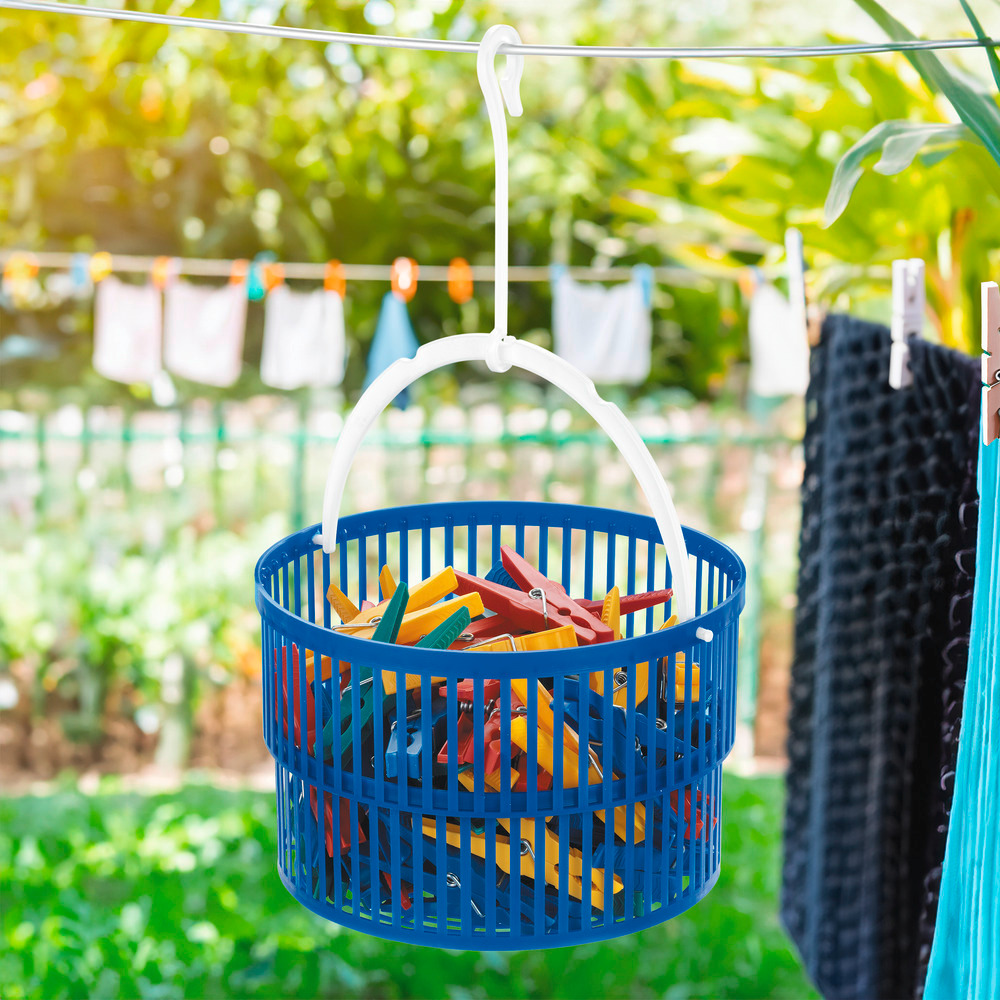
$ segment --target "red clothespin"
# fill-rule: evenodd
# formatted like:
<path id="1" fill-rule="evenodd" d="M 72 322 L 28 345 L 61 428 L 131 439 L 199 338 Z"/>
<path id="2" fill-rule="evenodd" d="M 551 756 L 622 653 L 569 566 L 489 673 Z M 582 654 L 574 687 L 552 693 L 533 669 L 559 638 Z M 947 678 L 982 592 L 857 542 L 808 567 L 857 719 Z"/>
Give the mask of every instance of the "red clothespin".
<path id="1" fill-rule="evenodd" d="M 346 295 L 346 279 L 343 264 L 337 260 L 329 260 L 325 266 L 324 271 L 324 290 L 336 292 L 343 300 Z"/>
<path id="2" fill-rule="evenodd" d="M 688 787 L 684 792 L 684 820 L 686 824 L 684 831 L 684 837 L 691 839 L 691 791 Z M 694 838 L 700 839 L 705 825 L 701 808 L 695 808 Z M 678 794 L 676 790 L 670 793 L 670 803 L 672 811 L 678 815 Z M 696 795 L 696 801 L 702 801 L 702 794 L 699 790 Z"/>
<path id="3" fill-rule="evenodd" d="M 412 885 L 404 880 L 401 880 L 400 901 L 403 910 L 409 910 L 412 906 Z M 381 876 L 391 893 L 392 887 L 391 877 L 388 872 L 382 872 Z"/>
<path id="4" fill-rule="evenodd" d="M 340 854 L 346 853 L 352 846 L 352 832 L 350 826 L 350 801 L 345 798 L 339 798 L 340 824 Z M 325 830 L 326 848 L 329 857 L 334 857 L 333 842 L 333 834 L 332 797 L 330 793 L 324 793 Z M 310 803 L 314 818 L 318 819 L 317 810 L 317 795 L 315 786 L 310 786 Z M 360 822 L 356 828 L 358 845 L 365 843 L 367 839 Z"/>
<path id="5" fill-rule="evenodd" d="M 471 712 L 463 712 L 458 716 L 457 727 L 457 741 L 456 760 L 459 765 L 473 763 L 473 758 L 475 738 L 473 719 Z M 437 763 L 448 764 L 448 742 L 444 741 L 437 755 Z"/>
<path id="6" fill-rule="evenodd" d="M 474 696 L 474 680 L 470 678 L 457 681 L 457 697 L 460 702 L 472 703 Z M 483 679 L 483 699 L 485 705 L 494 701 L 499 697 L 500 683 L 499 679 Z M 447 696 L 447 685 L 442 685 L 439 689 L 440 696 Z"/>
<path id="7" fill-rule="evenodd" d="M 517 763 L 517 769 L 519 776 L 517 781 L 513 788 L 514 791 L 523 792 L 527 791 L 527 754 L 521 754 Z M 552 788 L 552 775 L 547 772 L 543 767 L 537 766 L 537 790 L 544 791 Z"/>
<path id="8" fill-rule="evenodd" d="M 394 294 L 404 302 L 408 302 L 414 297 L 417 286 L 419 267 L 415 259 L 404 257 L 398 257 L 393 262 L 391 269 L 391 288 Z"/>
<path id="9" fill-rule="evenodd" d="M 288 733 L 287 714 L 288 695 L 287 688 L 287 646 L 281 646 L 282 661 L 279 669 L 277 665 L 277 649 L 274 656 L 276 668 L 281 675 L 281 702 L 279 707 L 277 696 L 275 700 L 275 719 L 281 718 L 285 737 Z M 311 732 L 315 727 L 315 706 L 312 685 L 306 685 L 306 698 L 307 730 Z M 297 697 L 293 704 L 293 728 L 295 745 L 300 747 L 300 713 L 299 702 Z M 298 691 L 299 685 L 298 677 L 299 659 L 297 646 L 293 644 L 291 648 L 292 654 L 292 683 L 293 691 Z M 315 743 L 310 739 L 309 748 Z"/>
<path id="10" fill-rule="evenodd" d="M 613 630 L 598 617 L 585 609 L 568 595 L 562 586 L 546 577 L 508 546 L 504 545 L 501 549 L 501 559 L 507 572 L 536 605 L 541 607 L 547 619 L 544 629 L 568 624 L 573 626 L 581 645 L 612 641 L 614 637 Z M 512 593 L 511 589 L 500 587 Z"/>
<path id="11" fill-rule="evenodd" d="M 473 279 L 471 267 L 465 259 L 456 256 L 449 264 L 447 277 L 449 294 L 453 301 L 460 305 L 470 300 L 473 294 Z"/>
<path id="12" fill-rule="evenodd" d="M 501 715 L 498 705 L 486 720 L 483 731 L 484 759 L 484 774 L 488 776 L 498 772 L 500 761 Z M 463 712 L 458 719 L 458 738 L 456 756 L 457 764 L 474 764 L 474 717 L 472 712 Z M 500 681 L 495 679 L 484 681 L 484 701 L 488 703 L 499 696 Z M 472 680 L 459 681 L 459 700 L 472 701 Z M 448 763 L 448 745 L 446 740 L 437 754 L 438 763 Z M 512 711 L 521 706 L 512 691 L 511 704 Z M 441 690 L 442 695 L 448 689 L 445 685 Z M 486 693 L 489 684 L 490 695 Z"/>
<path id="13" fill-rule="evenodd" d="M 573 626 L 577 631 L 578 639 L 582 644 L 594 642 L 596 633 L 588 628 L 582 630 L 586 638 L 582 638 L 576 623 L 556 609 L 539 599 L 500 584 L 496 584 L 456 570 L 458 584 L 457 593 L 461 595 L 473 593 L 479 593 L 485 607 L 506 619 L 522 631 L 536 632 L 567 625 Z M 596 624 L 603 626 L 598 619 Z"/>
<path id="14" fill-rule="evenodd" d="M 673 589 L 666 589 L 621 596 L 620 601 L 620 614 L 625 615 L 630 614 L 661 604 L 669 602 L 673 596 Z M 589 612 L 600 615 L 604 601 L 584 598 L 572 598 L 575 602 Z"/>

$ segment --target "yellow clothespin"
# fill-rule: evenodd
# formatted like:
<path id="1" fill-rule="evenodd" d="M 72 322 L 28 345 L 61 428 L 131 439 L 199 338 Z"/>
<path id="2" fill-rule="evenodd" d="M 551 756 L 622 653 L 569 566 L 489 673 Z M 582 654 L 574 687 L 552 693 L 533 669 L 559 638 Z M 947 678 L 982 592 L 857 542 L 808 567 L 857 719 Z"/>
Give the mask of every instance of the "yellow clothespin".
<path id="1" fill-rule="evenodd" d="M 396 582 L 390 571 L 388 565 L 382 567 L 379 576 L 380 587 L 385 600 L 391 599 L 396 589 Z"/>
<path id="2" fill-rule="evenodd" d="M 500 772 L 498 771 L 492 774 L 484 775 L 484 782 L 488 788 L 496 792 L 501 792 Z M 474 777 L 471 771 L 466 770 L 458 773 L 459 782 L 469 791 L 475 791 L 474 781 Z M 510 771 L 510 787 L 513 787 L 518 782 L 520 776 L 518 770 L 513 768 Z"/>
<path id="3" fill-rule="evenodd" d="M 520 636 L 507 635 L 468 647 L 466 651 L 532 651 L 576 647 L 578 643 L 575 629 L 571 626 L 567 625 L 536 633 Z"/>
<path id="4" fill-rule="evenodd" d="M 616 585 L 606 596 L 603 603 L 601 615 L 601 621 L 613 630 L 615 640 L 621 639 L 620 616 L 620 594 L 619 589 Z"/>
<path id="5" fill-rule="evenodd" d="M 547 825 L 549 817 L 546 821 L 544 829 L 546 868 L 551 866 L 554 877 L 558 878 L 559 838 Z M 593 904 L 603 910 L 605 880 L 603 868 L 591 868 L 591 879 L 593 887 Z M 536 836 L 536 823 L 533 819 L 521 818 L 521 840 L 529 845 L 531 859 L 535 858 Z M 568 869 L 571 876 L 580 880 L 580 885 L 582 890 L 583 860 L 582 851 L 571 847 L 568 853 Z M 621 891 L 625 886 L 619 875 L 613 875 L 614 893 Z M 509 833 L 510 827 L 508 819 L 499 818 L 498 821 Z M 554 885 L 558 884 L 547 876 L 547 881 Z"/>
<path id="6" fill-rule="evenodd" d="M 550 774 L 554 774 L 554 750 L 552 722 L 548 722 L 550 729 L 546 732 L 544 720 L 553 720 L 551 709 L 544 713 L 540 710 L 543 698 L 539 697 L 539 704 L 536 752 L 537 764 Z M 563 777 L 564 787 L 575 788 L 579 786 L 579 736 L 564 722 L 563 759 Z M 527 718 L 523 715 L 517 715 L 511 719 L 511 741 L 525 753 L 528 749 Z M 594 752 L 588 746 L 588 784 L 601 783 L 603 776 Z M 628 826 L 626 806 L 616 807 L 614 825 L 616 834 L 625 841 Z M 635 807 L 634 843 L 644 840 L 644 807 L 638 803 Z M 602 822 L 606 819 L 603 810 L 595 813 Z M 551 698 L 546 691 L 544 702 L 547 707 Z"/>
<path id="7" fill-rule="evenodd" d="M 453 568 L 448 567 L 413 587 L 409 594 L 406 607 L 408 613 L 428 608 L 454 592 L 459 585 Z M 344 624 L 360 625 L 382 616 L 392 595 L 388 593 L 383 601 L 373 607 L 358 613 L 355 618 Z M 457 610 L 460 605 L 455 604 L 451 611 Z M 383 574 L 388 572 L 386 567 L 380 577 L 381 584 Z M 396 590 L 394 581 L 392 581 L 392 592 Z M 400 639 L 401 644 L 407 640 Z M 474 618 L 477 613 L 472 612 Z"/>
<path id="8" fill-rule="evenodd" d="M 534 822 L 522 819 L 521 829 L 522 835 L 516 849 L 521 856 L 520 869 L 521 877 L 536 879 Z M 448 844 L 461 850 L 469 849 L 474 856 L 486 859 L 486 834 L 471 834 L 468 845 L 463 845 L 459 825 L 447 822 L 445 834 Z M 545 881 L 559 888 L 559 871 L 558 867 L 559 839 L 546 827 Z M 513 871 L 509 825 L 505 820 L 499 820 L 508 831 L 508 836 L 495 834 L 495 860 L 497 866 L 509 876 Z M 568 889 L 569 895 L 576 899 L 583 899 L 582 866 L 582 853 L 574 849 L 570 849 L 570 870 L 567 874 Z M 592 905 L 599 909 L 604 909 L 604 872 L 600 869 L 592 869 Z M 437 825 L 433 817 L 424 817 L 422 827 L 423 835 L 436 839 Z M 616 875 L 614 879 L 614 891 L 618 893 L 623 887 L 622 880 Z"/>
<path id="9" fill-rule="evenodd" d="M 347 623 L 353 621 L 360 613 L 358 607 L 335 585 L 331 583 L 327 592 L 327 598 L 336 613 L 342 622 Z"/>
<path id="10" fill-rule="evenodd" d="M 623 670 L 614 675 L 613 701 L 616 706 L 627 709 L 628 699 L 628 692 L 629 674 Z M 648 697 L 648 661 L 636 665 L 636 686 L 635 705 L 641 704 Z M 604 684 L 604 672 L 595 672 L 590 674 L 590 687 L 603 696 Z M 679 620 L 678 615 L 673 615 L 661 625 L 659 630 L 667 629 L 677 624 Z"/>
<path id="11" fill-rule="evenodd" d="M 332 661 L 330 657 L 323 655 L 321 658 L 321 680 L 328 680 L 332 675 Z M 305 660 L 306 674 L 307 681 L 312 683 L 314 675 L 314 654 L 311 650 L 306 652 Z M 344 663 L 341 668 L 343 670 L 349 669 L 349 664 Z"/>
<path id="12" fill-rule="evenodd" d="M 685 698 L 685 681 L 686 677 L 685 656 L 684 652 L 678 652 L 675 657 L 675 703 L 683 703 Z M 700 699 L 700 666 L 697 662 L 692 667 L 691 690 L 691 700 L 697 703 Z"/>

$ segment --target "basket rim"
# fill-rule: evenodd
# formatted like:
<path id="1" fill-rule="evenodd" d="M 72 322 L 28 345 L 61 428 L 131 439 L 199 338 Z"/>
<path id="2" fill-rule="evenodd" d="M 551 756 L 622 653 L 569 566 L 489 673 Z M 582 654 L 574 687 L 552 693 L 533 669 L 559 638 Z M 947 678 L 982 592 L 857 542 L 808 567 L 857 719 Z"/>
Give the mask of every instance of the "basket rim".
<path id="1" fill-rule="evenodd" d="M 276 560 L 287 566 L 287 557 L 277 555 L 291 544 L 312 543 L 320 528 L 319 522 L 279 539 L 260 556 L 254 569 L 256 604 L 265 623 L 278 627 L 284 637 L 303 648 L 353 663 L 370 661 L 367 665 L 384 669 L 404 669 L 412 673 L 460 674 L 454 670 L 467 650 L 437 650 L 381 643 L 375 655 L 371 640 L 344 635 L 284 608 L 270 593 L 263 582 Z M 540 676 L 551 672 L 569 673 L 586 666 L 602 669 L 614 669 L 614 664 L 628 665 L 662 656 L 666 633 L 656 631 L 605 643 L 542 651 L 507 651 L 491 653 L 489 676 L 501 678 Z M 485 526 L 510 523 L 494 514 L 517 509 L 522 516 L 527 511 L 579 510 L 605 518 L 624 519 L 648 529 L 647 541 L 659 537 L 654 517 L 610 508 L 539 501 L 450 501 L 388 507 L 344 516 L 338 524 L 338 543 L 355 539 L 350 529 L 372 519 L 398 517 L 402 511 L 426 515 L 448 510 L 478 508 L 491 511 L 491 517 L 479 523 Z M 670 645 L 677 652 L 697 646 L 711 647 L 713 640 L 699 639 L 694 633 L 705 627 L 717 635 L 745 606 L 746 567 L 739 555 L 725 543 L 692 527 L 683 526 L 686 542 L 708 542 L 731 560 L 737 572 L 732 593 L 715 607 L 669 629 Z"/>

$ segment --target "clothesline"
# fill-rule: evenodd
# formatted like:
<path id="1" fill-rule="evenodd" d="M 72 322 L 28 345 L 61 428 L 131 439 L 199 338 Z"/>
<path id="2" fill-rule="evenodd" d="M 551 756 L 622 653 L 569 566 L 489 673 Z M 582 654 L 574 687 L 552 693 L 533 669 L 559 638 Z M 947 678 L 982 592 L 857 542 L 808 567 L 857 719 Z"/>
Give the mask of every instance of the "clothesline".
<path id="1" fill-rule="evenodd" d="M 975 48 L 999 48 L 1000 40 L 989 38 L 950 38 L 945 39 L 788 46 L 684 46 L 662 47 L 561 45 L 539 44 L 502 45 L 498 53 L 538 56 L 645 59 L 708 59 L 754 57 L 777 59 L 784 58 Z M 337 42 L 354 45 L 442 52 L 474 53 L 478 51 L 478 42 L 443 39 L 412 38 L 251 23 L 95 7 L 44 0 L 0 0 L 0 8 L 5 8 L 137 22 L 328 43 Z"/>
<path id="2" fill-rule="evenodd" d="M 234 261 L 224 259 L 172 257 L 172 273 L 193 276 L 228 278 L 232 273 Z M 72 269 L 78 254 L 70 252 L 0 250 L 0 268 L 16 255 L 27 256 L 42 269 Z M 632 279 L 633 271 L 630 266 L 584 267 L 567 268 L 571 278 L 584 281 L 626 281 Z M 711 276 L 687 268 L 676 266 L 653 267 L 653 276 L 658 283 L 675 286 L 695 286 Z M 392 264 L 342 264 L 343 276 L 348 281 L 391 282 Z M 121 273 L 151 273 L 159 258 L 153 256 L 112 254 L 111 271 Z M 284 278 L 295 280 L 324 280 L 326 263 L 298 262 L 280 262 Z M 509 269 L 509 281 L 523 283 L 546 283 L 552 281 L 552 272 L 549 266 L 514 266 Z M 449 265 L 419 265 L 418 281 L 447 282 L 451 277 Z M 474 265 L 470 267 L 472 280 L 488 283 L 494 281 L 494 267 L 490 265 Z"/>

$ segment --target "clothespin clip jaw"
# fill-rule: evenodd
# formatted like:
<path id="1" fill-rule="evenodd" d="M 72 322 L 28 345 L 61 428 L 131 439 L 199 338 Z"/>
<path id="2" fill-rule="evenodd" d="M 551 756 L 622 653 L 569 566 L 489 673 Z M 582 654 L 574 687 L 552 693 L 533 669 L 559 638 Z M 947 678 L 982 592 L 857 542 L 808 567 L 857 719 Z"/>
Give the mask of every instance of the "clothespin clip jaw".
<path id="1" fill-rule="evenodd" d="M 982 360 L 982 432 L 984 445 L 989 445 L 1000 439 L 1000 287 L 995 281 L 982 284 L 982 348 L 984 353 Z"/>
<path id="2" fill-rule="evenodd" d="M 910 356 L 909 339 L 922 333 L 925 308 L 925 264 L 919 257 L 905 260 L 894 260 L 892 266 L 892 293 L 891 344 L 889 383 L 892 388 L 899 389 L 913 384 L 909 360 Z"/>

